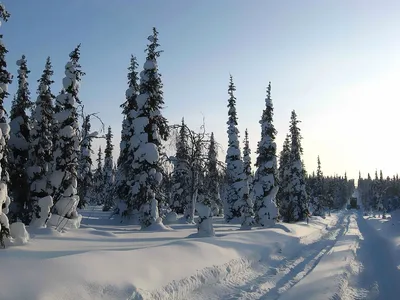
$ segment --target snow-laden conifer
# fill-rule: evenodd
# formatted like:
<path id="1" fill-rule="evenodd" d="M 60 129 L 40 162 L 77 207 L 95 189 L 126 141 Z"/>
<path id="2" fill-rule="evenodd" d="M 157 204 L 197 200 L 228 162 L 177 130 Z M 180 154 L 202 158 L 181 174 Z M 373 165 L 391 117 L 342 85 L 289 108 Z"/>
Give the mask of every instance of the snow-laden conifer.
<path id="1" fill-rule="evenodd" d="M 319 216 L 323 216 L 324 214 L 324 208 L 326 204 L 324 190 L 324 180 L 321 165 L 320 157 L 318 155 L 317 162 L 317 170 L 313 186 L 310 197 L 310 204 L 313 216 L 314 215 Z"/>
<path id="2" fill-rule="evenodd" d="M 218 156 L 217 158 L 218 153 L 214 135 L 215 134 L 211 133 L 210 141 L 208 151 L 207 167 L 206 186 L 207 193 L 210 200 L 212 212 L 213 216 L 218 216 L 222 215 L 223 211 L 223 207 L 221 198 L 220 193 L 220 177 L 218 173 Z"/>
<path id="3" fill-rule="evenodd" d="M 275 143 L 276 130 L 273 124 L 273 106 L 271 96 L 271 83 L 269 83 L 267 90 L 267 96 L 265 100 L 265 107 L 260 121 L 259 122 L 261 126 L 261 139 L 258 144 L 256 165 L 257 169 L 255 173 L 254 184 L 254 200 L 255 220 L 256 224 L 263 226 L 268 226 L 272 225 L 276 222 L 278 215 L 278 211 L 276 203 L 276 196 L 279 189 L 277 177 L 278 175 L 276 153 L 276 141 Z"/>
<path id="4" fill-rule="evenodd" d="M 86 115 L 83 120 L 81 132 L 81 140 L 79 161 L 78 168 L 78 193 L 79 199 L 78 208 L 82 208 L 86 206 L 90 200 L 90 195 L 93 183 L 92 162 L 91 155 L 93 154 L 92 145 L 92 141 L 96 133 L 91 133 L 91 122 L 90 124 L 91 115 Z"/>
<path id="5" fill-rule="evenodd" d="M 29 166 L 29 149 L 31 141 L 31 127 L 29 118 L 26 111 L 31 108 L 32 104 L 30 97 L 29 85 L 27 79 L 30 72 L 27 67 L 27 61 L 24 55 L 17 61 L 18 69 L 18 89 L 11 107 L 10 122 L 10 138 L 8 142 L 9 150 L 10 189 L 12 194 L 13 202 L 10 207 L 10 220 L 13 222 L 19 220 L 28 225 L 30 221 L 28 204 L 30 195 L 29 178 L 28 179 L 27 169 Z"/>
<path id="6" fill-rule="evenodd" d="M 243 150 L 243 160 L 244 170 L 247 180 L 249 187 L 249 191 L 250 195 L 252 194 L 253 184 L 254 177 L 253 176 L 252 170 L 251 153 L 249 138 L 247 129 L 246 127 L 245 134 Z"/>
<path id="7" fill-rule="evenodd" d="M 185 123 L 183 118 L 180 126 L 178 135 L 176 138 L 176 154 L 173 160 L 174 170 L 173 168 L 172 178 L 173 182 L 171 200 L 171 208 L 175 213 L 179 214 L 183 214 L 191 201 L 191 197 L 190 184 L 191 178 L 189 150 L 189 134 L 188 129 Z"/>
<path id="8" fill-rule="evenodd" d="M 77 104 L 81 103 L 78 96 L 79 92 L 79 83 L 84 74 L 79 63 L 80 53 L 80 44 L 69 54 L 70 58 L 65 67 L 65 76 L 62 83 L 65 93 L 60 93 L 56 99 L 59 110 L 55 115 L 58 125 L 58 133 L 54 155 L 55 160 L 54 171 L 51 177 L 52 185 L 57 187 L 54 197 L 53 220 L 59 226 L 60 222 L 64 222 L 62 218 L 73 219 L 78 222 L 73 222 L 74 226 L 79 226 L 79 221 L 81 218 L 77 211 L 77 206 L 79 202 L 79 197 L 77 194 L 77 182 L 78 178 L 77 174 L 80 146 L 78 116 L 77 111 Z"/>
<path id="9" fill-rule="evenodd" d="M 213 215 L 212 210 L 213 200 L 209 195 L 209 194 L 206 190 L 207 186 L 205 184 L 205 180 L 203 176 L 198 177 L 197 192 L 196 210 L 198 215 L 198 219 L 196 220 L 198 231 L 197 235 L 200 237 L 210 237 L 215 235 L 215 231 L 214 231 L 212 215 Z"/>
<path id="10" fill-rule="evenodd" d="M 304 219 L 308 204 L 308 196 L 306 192 L 305 177 L 301 156 L 303 152 L 301 144 L 301 138 L 300 129 L 298 126 L 299 121 L 294 110 L 291 114 L 290 131 L 291 142 L 290 149 L 290 159 L 289 168 L 287 171 L 288 180 L 287 193 L 288 200 L 287 205 L 282 207 L 282 215 L 285 221 L 289 222 L 302 220 Z"/>
<path id="11" fill-rule="evenodd" d="M 252 204 L 249 195 L 249 190 L 246 176 L 244 170 L 239 143 L 239 131 L 237 127 L 236 97 L 234 95 L 235 88 L 232 76 L 230 76 L 230 82 L 228 90 L 229 95 L 228 104 L 228 119 L 227 123 L 228 127 L 228 147 L 226 156 L 227 178 L 228 182 L 227 199 L 227 208 L 225 212 L 225 216 L 228 223 L 239 219 L 243 228 L 250 228 L 253 221 L 252 218 Z"/>
<path id="12" fill-rule="evenodd" d="M 283 143 L 283 147 L 281 153 L 280 151 L 279 160 L 278 176 L 279 182 L 279 189 L 277 195 L 277 204 L 279 208 L 287 206 L 288 202 L 287 187 L 289 183 L 288 176 L 289 172 L 288 171 L 290 167 L 290 136 L 288 133 Z"/>
<path id="13" fill-rule="evenodd" d="M 126 101 L 121 105 L 123 117 L 121 134 L 120 153 L 117 162 L 117 169 L 115 187 L 116 195 L 123 204 L 122 212 L 126 214 L 131 214 L 133 208 L 129 206 L 132 204 L 129 198 L 129 186 L 128 182 L 133 182 L 135 174 L 131 171 L 134 155 L 134 149 L 131 147 L 132 137 L 134 133 L 134 129 L 132 125 L 134 116 L 130 112 L 137 109 L 137 103 L 136 99 L 139 93 L 139 89 L 137 67 L 138 65 L 135 57 L 131 55 L 130 65 L 128 69 L 128 88 L 126 91 Z"/>
<path id="14" fill-rule="evenodd" d="M 91 192 L 91 200 L 98 205 L 104 205 L 103 197 L 104 191 L 104 176 L 105 178 L 103 171 L 104 171 L 103 166 L 103 157 L 102 159 L 103 153 L 100 145 L 97 154 L 97 160 L 96 158 L 97 165 L 93 175 L 93 184 Z"/>
<path id="15" fill-rule="evenodd" d="M 161 76 L 158 71 L 157 59 L 162 51 L 157 50 L 158 46 L 158 31 L 153 27 L 153 34 L 147 38 L 150 42 L 146 51 L 147 55 L 143 70 L 140 75 L 140 95 L 136 98 L 137 105 L 137 109 L 133 108 L 130 112 L 133 119 L 131 130 L 134 131 L 131 141 L 130 147 L 134 150 L 133 161 L 131 168 L 132 175 L 134 175 L 134 180 L 129 181 L 130 188 L 128 192 L 128 201 L 125 210 L 124 215 L 128 215 L 135 209 L 140 210 L 140 223 L 143 230 L 153 224 L 159 224 L 163 221 L 159 218 L 157 195 L 160 184 L 162 180 L 162 167 L 160 157 L 160 153 L 162 150 L 162 141 L 167 139 L 169 133 L 169 129 L 167 121 L 162 115 L 161 111 L 164 103 L 163 97 Z"/>
<path id="16" fill-rule="evenodd" d="M 10 199 L 8 196 L 7 185 L 8 180 L 7 165 L 7 142 L 9 135 L 10 128 L 6 120 L 6 111 L 4 107 L 4 102 L 8 95 L 8 86 L 12 81 L 12 76 L 7 70 L 7 64 L 5 60 L 5 56 L 8 52 L 2 40 L 4 35 L 0 34 L 0 172 L 1 176 L 0 181 L 0 244 L 4 246 L 4 242 L 10 235 L 9 224 L 9 220 L 7 216 Z M 0 3 L 0 20 L 7 22 L 10 15 L 7 11 L 2 3 Z"/>
<path id="17" fill-rule="evenodd" d="M 114 205 L 114 174 L 113 169 L 114 167 L 113 156 L 112 152 L 114 147 L 112 143 L 113 134 L 110 125 L 106 135 L 106 145 L 104 153 L 105 153 L 104 162 L 103 172 L 104 180 L 104 194 L 103 198 L 104 200 L 103 211 L 109 211 Z"/>
<path id="18" fill-rule="evenodd" d="M 51 85 L 55 82 L 51 79 L 53 72 L 50 57 L 46 60 L 45 68 L 40 79 L 38 80 L 39 86 L 37 90 L 37 99 L 35 103 L 35 107 L 32 113 L 32 127 L 31 134 L 32 142 L 30 146 L 30 157 L 29 162 L 30 166 L 28 170 L 30 182 L 30 202 L 29 219 L 33 221 L 36 225 L 43 225 L 48 216 L 49 207 L 44 207 L 42 212 L 39 203 L 40 199 L 51 195 L 51 190 L 49 182 L 49 171 L 51 171 L 53 160 L 53 145 L 52 141 L 53 137 L 52 131 L 53 117 L 53 101 L 55 97 L 51 91 Z M 52 200 L 46 202 L 52 204 Z"/>

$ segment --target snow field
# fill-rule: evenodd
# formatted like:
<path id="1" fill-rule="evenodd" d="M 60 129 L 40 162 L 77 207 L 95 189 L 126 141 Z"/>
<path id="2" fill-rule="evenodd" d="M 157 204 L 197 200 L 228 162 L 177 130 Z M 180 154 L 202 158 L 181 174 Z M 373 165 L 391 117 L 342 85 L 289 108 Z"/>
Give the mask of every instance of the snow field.
<path id="1" fill-rule="evenodd" d="M 0 258 L 4 263 L 4 268 L 11 271 L 0 280 L 0 299 L 64 300 L 75 299 L 188 299 L 197 291 L 221 282 L 233 282 L 242 276 L 245 283 L 249 277 L 245 274 L 252 274 L 267 264 L 281 261 L 283 256 L 297 253 L 303 246 L 301 240 L 307 240 L 307 236 L 326 233 L 326 226 L 338 219 L 335 215 L 324 220 L 320 218 L 312 219 L 308 226 L 304 223 L 279 225 L 275 228 L 246 231 L 238 230 L 241 225 L 230 225 L 222 224 L 222 218 L 216 219 L 215 223 L 216 237 L 196 239 L 187 237 L 197 231 L 195 226 L 186 224 L 172 224 L 173 231 L 155 232 L 140 231 L 138 226 L 116 224 L 114 220 L 108 220 L 109 215 L 96 209 L 81 212 L 84 216 L 81 229 L 69 229 L 62 233 L 48 228 L 36 229 L 30 232 L 32 238 L 28 245 L 6 249 L 0 253 Z M 21 283 L 25 286 L 21 290 Z"/>

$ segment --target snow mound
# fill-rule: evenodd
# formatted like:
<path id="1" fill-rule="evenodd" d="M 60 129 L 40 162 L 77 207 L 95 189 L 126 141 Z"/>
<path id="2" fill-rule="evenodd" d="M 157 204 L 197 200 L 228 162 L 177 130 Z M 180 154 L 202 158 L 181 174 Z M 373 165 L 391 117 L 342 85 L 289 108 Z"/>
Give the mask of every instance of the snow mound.
<path id="1" fill-rule="evenodd" d="M 171 227 L 167 226 L 162 223 L 162 219 L 159 217 L 154 223 L 147 227 L 142 229 L 144 231 L 152 231 L 157 232 L 168 231 L 172 231 L 173 229 Z"/>
<path id="2" fill-rule="evenodd" d="M 178 216 L 176 212 L 170 211 L 172 212 L 170 212 L 165 216 L 164 221 L 165 223 L 169 224 L 176 223 L 178 219 Z"/>
<path id="3" fill-rule="evenodd" d="M 10 225 L 10 232 L 11 236 L 13 239 L 13 245 L 15 245 L 15 246 L 27 244 L 29 240 L 29 234 L 26 229 L 24 223 L 20 222 L 15 222 Z"/>
<path id="4" fill-rule="evenodd" d="M 77 218 L 69 219 L 61 216 L 57 214 L 52 214 L 50 218 L 48 220 L 47 224 L 51 226 L 55 226 L 58 229 L 77 229 L 81 226 L 80 225 L 82 219 L 82 215 L 78 215 L 78 217 Z"/>
<path id="5" fill-rule="evenodd" d="M 40 208 L 40 219 L 35 216 L 30 224 L 30 227 L 40 228 L 46 226 L 45 221 L 46 223 L 46 219 L 52 214 L 50 214 L 50 210 L 53 205 L 53 199 L 51 196 L 47 196 L 42 198 L 38 200 L 38 205 Z"/>

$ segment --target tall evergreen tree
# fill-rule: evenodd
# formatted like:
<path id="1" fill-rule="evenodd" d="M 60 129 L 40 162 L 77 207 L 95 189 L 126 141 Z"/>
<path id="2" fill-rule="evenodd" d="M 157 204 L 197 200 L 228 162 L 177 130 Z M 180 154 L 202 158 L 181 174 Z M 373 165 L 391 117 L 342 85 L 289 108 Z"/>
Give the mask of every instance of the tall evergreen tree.
<path id="1" fill-rule="evenodd" d="M 254 178 L 253 177 L 252 169 L 251 164 L 252 166 L 251 159 L 251 151 L 249 143 L 248 131 L 246 127 L 245 134 L 243 152 L 243 157 L 244 171 L 247 178 L 248 183 L 249 187 L 249 192 L 250 196 L 252 194 L 253 182 Z"/>
<path id="2" fill-rule="evenodd" d="M 265 100 L 265 107 L 260 121 L 259 122 L 261 126 L 261 139 L 258 144 L 256 165 L 257 169 L 255 173 L 254 186 L 254 190 L 255 202 L 254 206 L 255 214 L 255 223 L 264 226 L 273 225 L 276 221 L 278 217 L 278 211 L 276 203 L 276 196 L 279 189 L 278 182 L 278 174 L 276 152 L 276 144 L 275 142 L 276 130 L 273 124 L 273 106 L 271 96 L 271 83 L 269 83 L 267 90 L 267 96 Z"/>
<path id="3" fill-rule="evenodd" d="M 45 68 L 41 77 L 38 81 L 39 85 L 37 92 L 38 95 L 32 115 L 32 129 L 31 134 L 32 142 L 30 146 L 30 166 L 29 170 L 31 195 L 29 206 L 29 221 L 33 218 L 38 225 L 42 225 L 48 217 L 48 213 L 49 207 L 39 202 L 40 201 L 48 203 L 48 200 L 39 200 L 51 195 L 51 189 L 48 174 L 52 167 L 53 157 L 52 129 L 53 119 L 53 101 L 55 97 L 51 91 L 51 86 L 54 82 L 51 78 L 54 74 L 49 56 L 46 61 Z"/>
<path id="4" fill-rule="evenodd" d="M 137 67 L 138 65 L 135 57 L 131 56 L 130 65 L 128 69 L 128 88 L 126 91 L 126 101 L 121 105 L 123 118 L 121 134 L 120 151 L 119 157 L 117 163 L 117 170 L 115 186 L 116 194 L 120 201 L 126 204 L 130 202 L 129 195 L 129 185 L 126 183 L 134 180 L 134 175 L 131 171 L 134 155 L 134 150 L 131 144 L 131 140 L 134 133 L 134 129 L 132 125 L 133 121 L 133 117 L 129 112 L 137 110 L 137 98 L 139 90 Z M 128 212 L 128 210 L 122 209 L 123 211 Z"/>
<path id="5" fill-rule="evenodd" d="M 104 164 L 103 172 L 104 176 L 104 197 L 103 195 L 104 202 L 103 211 L 109 211 L 114 205 L 114 182 L 113 165 L 114 165 L 112 152 L 113 152 L 114 147 L 112 143 L 113 134 L 112 133 L 111 126 L 109 126 L 106 136 L 106 142 Z"/>
<path id="6" fill-rule="evenodd" d="M 324 215 L 324 207 L 326 207 L 326 199 L 324 191 L 324 180 L 321 165 L 320 157 L 318 155 L 317 160 L 317 170 L 315 178 L 315 182 L 312 189 L 310 197 L 310 203 L 312 207 L 313 215 L 322 216 Z"/>
<path id="7" fill-rule="evenodd" d="M 129 196 L 124 215 L 129 215 L 134 208 L 140 211 L 140 223 L 142 228 L 146 228 L 155 223 L 160 222 L 158 211 L 158 203 L 157 198 L 160 184 L 162 180 L 162 167 L 160 157 L 160 153 L 162 150 L 162 141 L 165 141 L 169 135 L 169 128 L 166 118 L 162 116 L 161 111 L 164 105 L 161 76 L 158 71 L 157 59 L 160 55 L 157 30 L 153 27 L 153 34 L 147 38 L 150 42 L 147 48 L 147 57 L 144 65 L 144 69 L 141 73 L 140 88 L 140 94 L 137 98 L 137 109 L 133 109 L 129 112 L 133 117 L 132 129 L 134 127 L 134 134 L 132 138 L 134 142 L 131 146 L 134 149 L 133 162 L 131 166 L 131 170 L 135 180 L 130 181 L 131 186 L 128 193 Z"/>
<path id="8" fill-rule="evenodd" d="M 10 208 L 10 218 L 13 222 L 20 220 L 28 225 L 30 221 L 28 207 L 28 200 L 30 196 L 29 180 L 27 172 L 29 165 L 29 147 L 31 142 L 30 121 L 26 111 L 33 106 L 30 97 L 29 85 L 27 81 L 30 72 L 27 67 L 27 62 L 24 55 L 17 62 L 18 68 L 18 89 L 12 105 L 10 117 L 10 138 L 8 142 L 9 147 L 10 181 L 11 192 L 13 197 L 13 202 Z"/>
<path id="9" fill-rule="evenodd" d="M 207 179 L 206 186 L 208 193 L 208 197 L 210 198 L 213 215 L 219 216 L 223 213 L 222 203 L 220 195 L 220 177 L 218 171 L 218 153 L 215 140 L 213 132 L 211 133 L 210 142 L 208 150 L 207 171 Z"/>
<path id="10" fill-rule="evenodd" d="M 103 159 L 102 157 L 103 153 L 101 147 L 99 147 L 96 162 L 97 162 L 97 166 L 94 173 L 93 179 L 93 183 L 92 194 L 91 196 L 96 204 L 100 205 L 104 204 L 102 197 L 103 197 L 104 191 L 104 176 L 105 178 L 103 171 Z"/>
<path id="11" fill-rule="evenodd" d="M 188 129 L 185 123 L 183 118 L 180 126 L 179 131 L 176 142 L 176 154 L 173 162 L 174 166 L 173 174 L 172 175 L 173 185 L 171 199 L 172 197 L 171 209 L 178 214 L 183 214 L 191 201 L 191 197 L 190 184 L 191 176 L 189 162 L 190 161 L 189 152 Z"/>
<path id="12" fill-rule="evenodd" d="M 77 182 L 78 178 L 77 174 L 80 146 L 78 117 L 76 105 L 81 103 L 78 96 L 79 92 L 79 82 L 84 74 L 81 70 L 81 65 L 79 64 L 80 52 L 80 44 L 70 54 L 70 59 L 65 68 L 65 76 L 62 83 L 66 93 L 61 93 L 56 99 L 60 111 L 55 116 L 58 123 L 58 138 L 55 145 L 55 162 L 54 171 L 52 175 L 52 180 L 58 187 L 54 196 L 54 211 L 57 215 L 71 219 L 78 219 L 77 207 L 79 200 L 77 193 Z"/>
<path id="13" fill-rule="evenodd" d="M 289 184 L 287 188 L 288 197 L 288 201 L 287 205 L 283 207 L 282 215 L 287 222 L 298 221 L 304 219 L 308 204 L 308 196 L 306 192 L 305 181 L 305 175 L 301 158 L 303 151 L 301 144 L 301 138 L 300 129 L 298 126 L 299 121 L 295 112 L 296 111 L 292 111 L 291 116 L 290 132 L 291 140 L 290 165 L 289 175 Z"/>
<path id="14" fill-rule="evenodd" d="M 6 111 L 4 107 L 4 101 L 8 96 L 8 86 L 12 81 L 12 76 L 7 70 L 7 65 L 5 60 L 5 56 L 8 52 L 2 40 L 4 35 L 0 34 L 0 171 L 1 175 L 0 182 L 0 244 L 4 246 L 4 240 L 10 236 L 9 225 L 9 220 L 6 214 L 8 213 L 8 206 L 10 203 L 7 190 L 8 175 L 7 170 L 7 142 L 10 130 L 6 120 Z M 1 2 L 0 5 L 0 20 L 7 22 L 10 15 Z"/>
<path id="15" fill-rule="evenodd" d="M 78 171 L 78 193 L 79 199 L 78 208 L 84 208 L 90 200 L 90 194 L 93 183 L 92 162 L 91 155 L 93 154 L 92 145 L 92 141 L 94 136 L 91 131 L 90 115 L 85 116 L 82 124 L 81 135 L 80 154 L 79 158 Z"/>
<path id="16" fill-rule="evenodd" d="M 252 218 L 252 204 L 249 195 L 249 190 L 247 180 L 245 173 L 238 139 L 239 131 L 237 127 L 236 97 L 234 95 L 235 87 L 232 76 L 230 76 L 230 82 L 228 90 L 229 97 L 228 102 L 228 119 L 227 123 L 228 127 L 227 134 L 228 132 L 228 148 L 226 156 L 227 176 L 228 181 L 227 202 L 227 207 L 225 214 L 227 222 L 237 219 L 240 219 L 243 228 L 247 228 L 251 227 L 253 221 Z"/>
<path id="17" fill-rule="evenodd" d="M 291 135 L 287 134 L 283 144 L 283 147 L 279 157 L 279 167 L 278 171 L 279 177 L 279 190 L 277 196 L 277 203 L 279 208 L 287 206 L 288 196 L 287 192 L 289 183 L 289 179 L 288 174 L 289 176 L 290 160 L 290 136 Z"/>

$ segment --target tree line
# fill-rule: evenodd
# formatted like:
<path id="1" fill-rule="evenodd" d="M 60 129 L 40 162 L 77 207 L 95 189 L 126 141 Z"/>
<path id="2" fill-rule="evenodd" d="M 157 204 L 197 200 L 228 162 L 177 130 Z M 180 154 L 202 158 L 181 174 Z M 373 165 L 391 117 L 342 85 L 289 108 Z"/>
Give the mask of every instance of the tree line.
<path id="1" fill-rule="evenodd" d="M 123 116 L 118 158 L 114 164 L 111 126 L 104 136 L 91 131 L 91 122 L 98 115 L 85 113 L 79 94 L 80 82 L 85 74 L 80 64 L 80 44 L 69 54 L 61 89 L 56 97 L 51 90 L 53 73 L 51 59 L 47 58 L 36 92 L 36 100 L 33 101 L 28 81 L 29 73 L 27 58 L 23 55 L 18 62 L 18 88 L 13 100 L 9 117 L 2 103 L 10 96 L 6 87 L 14 79 L 7 69 L 6 57 L 7 49 L 0 42 L 0 163 L 1 167 L 0 200 L 2 210 L 0 214 L 1 238 L 10 236 L 9 224 L 17 222 L 36 227 L 48 225 L 79 227 L 81 217 L 77 209 L 90 204 L 98 204 L 124 221 L 138 222 L 143 229 L 157 226 L 182 214 L 184 222 L 197 224 L 199 235 L 208 236 L 215 235 L 211 220 L 215 216 L 224 216 L 227 223 L 240 223 L 242 229 L 271 226 L 279 220 L 292 222 L 304 220 L 311 214 L 323 216 L 326 210 L 343 207 L 354 188 L 354 182 L 345 177 L 325 177 L 322 173 L 319 157 L 317 174 L 307 175 L 302 158 L 301 133 L 296 112 L 291 112 L 289 131 L 281 152 L 277 155 L 276 132 L 273 120 L 274 110 L 271 93 L 271 82 L 266 89 L 265 105 L 260 118 L 261 134 L 256 150 L 257 158 L 253 166 L 247 128 L 242 147 L 238 128 L 239 120 L 236 108 L 235 83 L 230 75 L 227 106 L 228 114 L 227 127 L 228 143 L 224 161 L 218 160 L 219 146 L 212 132 L 206 132 L 204 126 L 197 131 L 190 129 L 182 118 L 181 123 L 171 125 L 162 113 L 164 105 L 163 85 L 157 61 L 161 53 L 157 29 L 153 28 L 146 50 L 146 59 L 139 74 L 136 56 L 131 56 L 127 77 L 126 101 L 120 105 Z M 93 169 L 92 144 L 94 138 L 106 138 L 104 153 L 100 147 L 97 153 L 97 166 Z M 176 153 L 172 156 L 166 154 L 167 142 L 175 142 Z M 0 18 L 6 21 L 10 16 L 2 4 L 0 8 Z"/>

